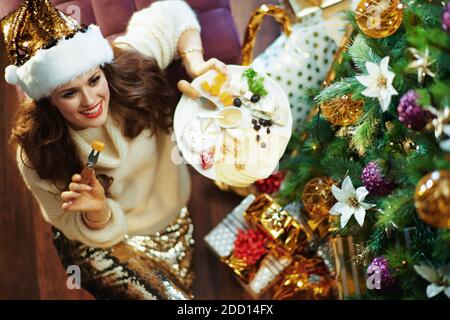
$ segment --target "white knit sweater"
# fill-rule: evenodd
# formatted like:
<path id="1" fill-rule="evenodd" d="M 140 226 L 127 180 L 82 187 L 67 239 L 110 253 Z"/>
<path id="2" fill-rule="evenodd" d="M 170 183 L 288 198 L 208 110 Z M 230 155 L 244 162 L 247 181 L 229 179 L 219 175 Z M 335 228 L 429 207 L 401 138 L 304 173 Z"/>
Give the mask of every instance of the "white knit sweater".
<path id="1" fill-rule="evenodd" d="M 126 234 L 133 235 L 137 234 L 144 235 L 159 231 L 175 219 L 180 209 L 187 204 L 190 194 L 190 177 L 185 165 L 177 165 L 171 160 L 171 156 L 177 149 L 169 134 L 150 137 L 150 130 L 144 130 L 135 138 L 131 140 L 122 135 L 121 125 L 108 115 L 105 125 L 100 128 L 90 128 L 77 131 L 69 129 L 81 158 L 86 160 L 91 149 L 91 142 L 96 139 L 105 142 L 106 146 L 96 165 L 96 174 L 103 173 L 113 177 L 114 181 L 109 190 L 111 196 L 106 200 L 112 211 L 112 217 L 106 227 L 100 230 L 92 230 L 83 223 L 80 212 L 64 212 L 61 208 L 63 202 L 60 196 L 60 191 L 50 182 L 39 178 L 36 171 L 25 166 L 19 155 L 21 148 L 17 149 L 17 160 L 19 169 L 27 186 L 32 192 L 39 204 L 45 220 L 60 230 L 70 239 L 79 241 L 90 246 L 99 247 L 109 247 L 121 241 Z M 200 30 L 195 14 L 184 1 L 168 1 L 155 2 L 148 8 L 135 13 L 131 18 L 125 35 L 116 39 L 114 44 L 126 43 L 144 54 L 154 57 L 163 70 L 178 56 L 177 51 L 178 41 L 182 33 L 191 29 Z"/>

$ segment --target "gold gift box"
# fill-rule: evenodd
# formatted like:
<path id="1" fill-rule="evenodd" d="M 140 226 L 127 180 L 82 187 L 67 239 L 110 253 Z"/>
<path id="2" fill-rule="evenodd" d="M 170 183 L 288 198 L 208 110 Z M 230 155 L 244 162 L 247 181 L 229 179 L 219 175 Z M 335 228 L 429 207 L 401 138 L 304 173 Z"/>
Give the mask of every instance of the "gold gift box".
<path id="1" fill-rule="evenodd" d="M 244 213 L 245 219 L 265 233 L 274 241 L 276 247 L 287 252 L 287 254 L 293 254 L 298 248 L 304 246 L 309 239 L 309 233 L 305 232 L 300 224 L 285 210 L 268 195 L 266 194 L 262 194 L 256 198 L 256 199 Z"/>
<path id="2" fill-rule="evenodd" d="M 359 297 L 367 291 L 366 279 L 366 275 L 364 267 L 368 263 L 364 254 L 360 252 L 364 245 L 357 243 L 353 236 L 346 236 L 332 238 L 329 243 L 335 260 L 336 277 L 339 294 L 339 299 L 355 298 Z"/>
<path id="3" fill-rule="evenodd" d="M 299 23 L 303 18 L 309 15 L 320 10 L 322 10 L 324 18 L 327 19 L 333 17 L 336 13 L 351 9 L 351 0 L 284 0 L 288 8 L 292 11 L 296 18 Z"/>
<path id="4" fill-rule="evenodd" d="M 267 252 L 255 265 L 248 265 L 241 259 L 237 258 L 231 253 L 229 257 L 222 258 L 222 262 L 228 265 L 238 277 L 246 290 L 253 298 L 259 297 L 271 287 L 279 278 L 284 270 L 290 263 L 293 255 L 296 250 L 306 244 L 307 236 L 300 225 L 289 212 L 285 210 L 267 194 L 260 194 L 243 213 L 244 219 L 248 222 L 250 226 L 257 228 L 268 236 L 269 240 L 267 243 Z"/>

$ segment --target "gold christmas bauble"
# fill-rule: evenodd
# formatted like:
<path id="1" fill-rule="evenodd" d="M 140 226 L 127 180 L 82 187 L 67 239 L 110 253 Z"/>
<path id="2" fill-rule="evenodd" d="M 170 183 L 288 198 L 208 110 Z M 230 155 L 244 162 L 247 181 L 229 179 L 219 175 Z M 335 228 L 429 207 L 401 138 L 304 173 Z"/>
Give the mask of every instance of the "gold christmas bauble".
<path id="1" fill-rule="evenodd" d="M 450 171 L 440 170 L 442 171 L 435 171 L 424 176 L 418 183 L 416 187 L 414 199 L 416 209 L 421 219 L 429 225 L 439 228 L 445 228 L 450 229 Z"/>
<path id="2" fill-rule="evenodd" d="M 399 0 L 361 0 L 357 6 L 355 11 L 357 24 L 364 34 L 373 38 L 383 38 L 391 35 L 397 31 L 401 24 L 403 19 L 403 6 Z"/>
<path id="3" fill-rule="evenodd" d="M 302 201 L 306 210 L 310 213 L 312 217 L 324 217 L 328 216 L 329 212 L 335 201 L 335 199 L 331 191 L 331 187 L 335 184 L 335 181 L 329 177 L 320 177 L 310 180 L 305 186 L 302 195 Z"/>
<path id="4" fill-rule="evenodd" d="M 334 125 L 343 126 L 348 126 L 354 124 L 359 119 L 363 112 L 364 106 L 364 100 L 353 100 L 350 94 L 337 98 L 333 99 L 326 103 L 322 104 L 321 109 L 324 116 L 328 121 Z"/>

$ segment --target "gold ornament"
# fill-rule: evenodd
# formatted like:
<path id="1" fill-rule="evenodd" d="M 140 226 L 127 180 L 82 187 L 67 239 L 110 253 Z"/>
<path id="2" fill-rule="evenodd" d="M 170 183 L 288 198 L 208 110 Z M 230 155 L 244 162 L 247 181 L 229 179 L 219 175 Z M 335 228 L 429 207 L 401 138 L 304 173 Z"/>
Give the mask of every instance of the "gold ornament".
<path id="1" fill-rule="evenodd" d="M 323 114 L 326 119 L 334 125 L 342 126 L 346 126 L 354 124 L 359 119 L 363 112 L 364 103 L 363 100 L 353 100 L 350 94 L 337 98 L 333 99 L 330 101 L 321 105 L 321 109 Z"/>
<path id="2" fill-rule="evenodd" d="M 5 39 L 7 55 L 11 65 L 21 66 L 31 58 L 39 50 L 47 48 L 61 39 L 65 37 L 71 37 L 81 29 L 81 27 L 76 20 L 56 9 L 49 0 L 25 0 L 19 8 L 19 9 L 4 18 L 1 23 Z"/>
<path id="3" fill-rule="evenodd" d="M 391 35 L 397 31 L 401 24 L 403 19 L 403 6 L 399 0 L 361 0 L 356 8 L 356 21 L 359 27 L 365 35 L 374 38 L 383 38 Z"/>
<path id="4" fill-rule="evenodd" d="M 407 67 L 407 69 L 413 69 L 413 70 L 417 69 L 418 83 L 422 84 L 424 79 L 427 75 L 433 78 L 435 77 L 435 73 L 430 70 L 431 65 L 436 61 L 431 59 L 430 59 L 428 46 L 426 47 L 423 53 L 414 48 L 408 48 L 408 52 L 413 56 L 414 60 Z"/>
<path id="5" fill-rule="evenodd" d="M 331 208 L 336 200 L 332 194 L 331 188 L 335 183 L 335 181 L 329 177 L 319 177 L 311 180 L 305 185 L 302 196 L 302 201 L 306 210 L 311 214 L 312 218 L 327 217 Z"/>
<path id="6" fill-rule="evenodd" d="M 403 141 L 402 142 L 402 146 L 405 153 L 405 154 L 409 154 L 413 152 L 417 152 L 420 150 L 420 146 L 415 143 L 412 139 L 408 138 L 407 138 Z"/>
<path id="7" fill-rule="evenodd" d="M 429 225 L 439 228 L 445 228 L 450 229 L 450 171 L 441 170 L 439 171 L 435 171 L 424 176 L 419 182 L 416 187 L 414 199 L 416 209 L 421 219 Z"/>

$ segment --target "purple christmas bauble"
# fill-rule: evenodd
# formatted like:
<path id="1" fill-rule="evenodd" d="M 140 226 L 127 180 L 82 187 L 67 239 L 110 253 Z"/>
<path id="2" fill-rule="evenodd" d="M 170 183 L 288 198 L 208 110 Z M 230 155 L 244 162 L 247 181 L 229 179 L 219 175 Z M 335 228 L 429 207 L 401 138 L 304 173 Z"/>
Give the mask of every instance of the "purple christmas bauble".
<path id="1" fill-rule="evenodd" d="M 385 257 L 381 256 L 375 258 L 368 267 L 367 272 L 368 280 L 370 277 L 370 282 L 374 287 L 370 289 L 379 290 L 388 290 L 392 289 L 395 285 L 395 278 L 393 277 L 390 269 L 388 260 Z"/>
<path id="2" fill-rule="evenodd" d="M 410 129 L 418 131 L 422 130 L 426 125 L 434 116 L 428 111 L 421 108 L 418 103 L 418 95 L 415 91 L 411 90 L 404 94 L 401 99 L 397 109 L 398 111 L 399 119 L 404 125 Z"/>
<path id="3" fill-rule="evenodd" d="M 448 2 L 444 9 L 442 17 L 442 27 L 449 35 L 450 33 L 450 2 Z"/>
<path id="4" fill-rule="evenodd" d="M 369 162 L 364 168 L 362 172 L 362 176 L 361 177 L 364 185 L 369 192 L 370 193 L 377 196 L 381 196 L 389 194 L 395 187 L 395 185 L 392 181 L 388 179 L 383 176 L 380 168 L 376 162 Z"/>

